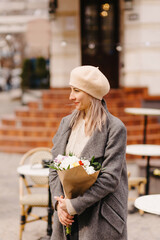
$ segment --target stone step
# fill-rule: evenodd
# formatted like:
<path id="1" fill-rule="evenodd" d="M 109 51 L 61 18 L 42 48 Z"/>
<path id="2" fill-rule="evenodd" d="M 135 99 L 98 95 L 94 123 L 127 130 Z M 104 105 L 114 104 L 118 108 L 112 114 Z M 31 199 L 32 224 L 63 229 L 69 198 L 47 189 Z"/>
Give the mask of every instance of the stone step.
<path id="1" fill-rule="evenodd" d="M 61 106 L 61 108 L 47 109 L 31 109 L 27 106 L 19 107 L 15 109 L 15 115 L 18 117 L 42 117 L 61 118 L 71 113 L 72 111 L 72 109 L 64 108 L 66 107 Z M 133 116 L 128 114 L 124 112 L 124 108 L 122 107 L 117 107 L 115 108 L 109 108 L 109 111 L 114 115 L 118 117 L 123 120 L 123 118 L 124 116 L 126 120 L 128 118 L 135 119 L 136 121 L 139 120 L 140 118 L 143 119 L 145 118 L 142 116 Z M 152 122 L 153 121 L 149 119 L 158 119 L 155 117 L 149 117 L 148 120 Z M 153 120 L 156 121 L 158 120 Z"/>
<path id="2" fill-rule="evenodd" d="M 67 100 L 54 100 L 52 101 L 48 99 L 48 100 L 30 101 L 28 104 L 29 108 L 32 109 L 47 109 L 45 108 L 54 109 L 61 108 L 72 109 L 72 111 L 75 107 L 75 106 L 71 101 Z M 141 105 L 141 101 L 137 99 L 138 100 L 134 100 L 136 101 L 130 100 L 126 101 L 126 99 L 122 100 L 121 99 L 117 99 L 113 101 L 114 100 L 111 99 L 107 100 L 107 104 L 108 108 L 119 108 L 136 107 L 140 107 Z"/>
<path id="3" fill-rule="evenodd" d="M 61 116 L 57 117 L 55 117 L 55 113 L 54 111 L 42 110 L 27 111 L 28 112 L 24 111 L 17 115 L 6 115 L 2 117 L 1 121 L 3 125 L 12 126 L 27 126 L 52 127 L 58 127 L 61 120 Z M 125 115 L 127 116 L 118 116 L 126 126 L 136 126 L 136 128 L 144 124 L 144 120 L 143 116 L 139 116 L 137 115 L 133 117 L 133 116 L 126 114 Z M 148 120 L 148 127 L 149 125 L 150 124 L 157 124 L 157 117 L 149 117 Z M 68 114 L 63 114 L 66 115 Z"/>
<path id="4" fill-rule="evenodd" d="M 49 104 L 43 107 L 42 104 L 37 103 L 39 102 L 32 102 L 28 104 L 28 107 L 24 107 L 27 109 L 22 109 L 22 107 L 16 110 L 16 112 L 24 112 L 19 114 L 21 114 L 21 115 L 27 110 L 33 113 L 33 109 L 34 111 L 38 110 L 42 111 L 46 114 L 48 110 L 51 113 L 55 113 L 60 111 L 66 114 L 62 115 L 64 116 L 70 114 L 74 109 L 75 108 L 73 104 L 69 103 L 70 104 L 52 103 L 49 102 Z M 108 109 L 112 114 L 118 117 L 120 116 L 127 115 L 129 115 L 128 114 L 124 112 L 124 107 L 115 107 L 109 106 Z M 51 115 L 53 118 L 53 115 L 52 114 L 48 114 Z M 130 107 L 129 105 L 128 107 Z"/>
<path id="5" fill-rule="evenodd" d="M 75 107 L 75 105 L 70 102 L 72 101 L 68 101 L 54 100 L 55 101 L 47 100 L 42 100 L 44 101 L 40 100 L 42 101 L 33 101 L 28 103 L 28 107 L 31 109 L 56 109 L 54 110 L 62 108 L 70 110 L 73 110 Z"/>
<path id="6" fill-rule="evenodd" d="M 117 108 L 115 107 L 119 108 L 120 106 L 120 108 L 135 107 L 141 107 L 141 100 L 136 99 L 135 101 L 131 100 L 127 100 L 126 102 L 126 99 L 125 99 L 121 101 L 120 99 L 112 101 L 114 100 L 111 99 L 109 100 L 107 100 L 107 104 L 108 108 L 110 108 L 111 110 L 112 107 Z"/>
<path id="7" fill-rule="evenodd" d="M 62 108 L 46 109 L 30 109 L 30 108 L 26 106 L 27 107 L 19 107 L 15 109 L 15 115 L 18 117 L 46 117 L 57 118 L 61 118 L 67 115 L 72 113 L 72 109 L 66 108 L 62 106 L 60 107 Z M 136 120 L 140 118 L 143 119 L 145 118 L 142 116 L 133 116 L 128 114 L 124 112 L 124 108 L 122 107 L 118 107 L 114 108 L 108 108 L 111 113 L 115 116 L 123 119 L 124 116 L 126 120 L 129 117 Z M 153 121 L 149 119 L 157 119 L 157 117 L 150 117 L 149 116 L 148 121 Z"/>
<path id="8" fill-rule="evenodd" d="M 138 127 L 134 125 L 135 126 L 126 126 L 127 130 L 128 137 L 129 136 L 133 135 L 142 134 L 143 136 L 144 126 L 145 125 L 138 125 Z M 159 137 L 160 139 L 160 123 L 150 123 L 152 124 L 148 124 L 147 129 L 147 134 L 151 134 L 156 133 Z"/>
<path id="9" fill-rule="evenodd" d="M 0 146 L 0 152 L 13 153 L 21 153 L 21 154 L 25 153 L 33 148 L 30 146 L 21 147 L 23 146 L 16 146 L 8 145 L 6 146 Z"/>
<path id="10" fill-rule="evenodd" d="M 124 116 L 118 116 L 121 121 L 126 125 L 124 126 L 134 126 L 139 127 L 139 126 L 144 124 L 144 117 L 142 116 L 136 115 L 134 116 L 128 115 Z M 157 123 L 157 117 L 149 117 L 148 120 L 148 125 L 152 123 Z"/>
<path id="11" fill-rule="evenodd" d="M 51 100 L 56 99 L 61 99 L 59 98 L 63 99 L 67 99 L 69 98 L 70 90 L 71 92 L 70 88 L 52 88 L 54 89 L 47 90 L 43 90 L 42 95 L 42 99 L 51 99 L 49 100 L 53 99 Z"/>
<path id="12" fill-rule="evenodd" d="M 136 98 L 134 97 L 142 99 L 147 96 L 148 96 L 148 88 L 146 87 L 124 87 L 123 89 L 124 95 L 128 98 L 125 100 L 132 99 L 134 100 Z"/>
<path id="13" fill-rule="evenodd" d="M 0 135 L 0 145 L 1 147 L 4 146 L 27 147 L 33 147 L 31 148 L 38 147 L 52 147 L 52 137 L 38 137 L 22 136 L 8 136 Z"/>
<path id="14" fill-rule="evenodd" d="M 124 87 L 126 88 L 115 89 L 111 89 L 109 93 L 107 94 L 107 98 L 121 98 L 121 99 L 126 97 L 135 100 L 135 95 L 138 98 L 142 99 L 142 96 L 147 96 L 148 94 L 148 89 L 143 87 Z M 64 97 L 66 100 L 69 96 L 70 92 L 70 88 L 53 88 L 49 90 L 43 90 L 42 95 L 42 99 L 56 99 L 60 97 L 60 95 L 62 99 Z"/>
<path id="15" fill-rule="evenodd" d="M 55 134 L 57 130 L 57 128 L 41 127 L 26 127 L 20 126 L 22 127 L 9 126 L 5 126 L 1 125 L 0 128 L 0 135 L 9 136 L 21 136 L 40 137 L 53 137 Z"/>
<path id="16" fill-rule="evenodd" d="M 57 119 L 50 117 L 51 118 L 43 117 L 19 117 L 13 116 L 12 118 L 10 117 L 3 117 L 1 121 L 2 121 L 2 125 L 7 126 L 15 126 L 19 127 L 23 126 L 28 127 L 40 127 L 57 128 L 59 126 L 61 119 L 62 118 L 55 118 Z"/>
<path id="17" fill-rule="evenodd" d="M 52 141 L 53 136 L 48 137 L 26 136 L 8 136 L 0 135 L 0 151 L 4 152 L 8 152 L 21 153 L 25 152 L 30 149 L 36 147 L 49 147 L 51 148 L 53 146 Z M 135 136 L 128 136 L 127 140 L 127 144 L 141 144 L 143 140 L 142 136 L 138 135 L 133 135 Z M 147 143 L 150 144 L 160 144 L 160 140 L 157 134 L 149 134 L 151 135 L 147 135 Z M 133 158 L 133 157 L 134 156 L 130 157 Z M 129 159 L 129 154 L 128 157 Z"/>
<path id="18" fill-rule="evenodd" d="M 6 114 L 2 116 L 1 119 L 1 123 L 4 125 L 15 126 L 16 122 L 16 116 L 13 114 Z"/>
<path id="19" fill-rule="evenodd" d="M 143 142 L 143 135 L 137 135 L 133 134 L 135 135 L 127 135 L 127 143 L 128 145 L 133 144 L 142 144 Z M 159 134 L 155 133 L 152 134 L 152 133 L 148 134 L 147 133 L 146 139 L 146 143 L 149 144 L 160 144 L 160 138 Z"/>
<path id="20" fill-rule="evenodd" d="M 18 117 L 48 117 L 61 118 L 69 114 L 70 113 L 72 112 L 65 108 L 54 109 L 50 110 L 42 109 L 29 109 L 29 107 L 20 107 L 15 109 L 15 115 Z"/>
<path id="21" fill-rule="evenodd" d="M 34 147 L 40 147 L 38 146 L 48 147 L 52 147 L 52 139 L 59 125 L 61 118 L 71 113 L 74 106 L 69 101 L 70 88 L 65 88 L 61 89 L 56 88 L 49 90 L 42 90 L 42 99 L 37 101 L 32 101 L 28 103 L 28 106 L 19 107 L 15 109 L 15 114 L 6 115 L 2 117 L 1 121 L 0 130 L 0 151 L 8 152 L 12 152 L 23 153 Z M 141 101 L 144 96 L 147 96 L 148 93 L 146 88 L 128 88 L 126 89 L 111 89 L 110 93 L 107 95 L 106 99 L 109 111 L 114 115 L 118 117 L 123 121 L 126 126 L 128 131 L 127 144 L 137 144 L 143 142 L 143 136 L 144 116 L 133 116 L 128 114 L 124 112 L 124 107 L 141 107 Z M 157 121 L 157 117 L 152 117 L 148 117 L 147 136 L 147 143 L 154 144 L 160 144 L 160 125 Z"/>
<path id="22" fill-rule="evenodd" d="M 0 125 L 0 135 L 7 136 L 19 136 L 42 137 L 53 137 L 55 134 L 57 130 L 57 128 L 45 127 L 25 126 L 18 127 L 14 126 L 8 126 Z M 138 128 L 134 126 L 127 126 L 128 141 L 141 141 L 143 138 L 143 127 L 142 125 L 138 127 Z M 160 124 L 151 124 L 153 125 L 149 125 L 147 129 L 147 139 L 149 140 L 155 138 L 155 140 L 160 139 Z"/>

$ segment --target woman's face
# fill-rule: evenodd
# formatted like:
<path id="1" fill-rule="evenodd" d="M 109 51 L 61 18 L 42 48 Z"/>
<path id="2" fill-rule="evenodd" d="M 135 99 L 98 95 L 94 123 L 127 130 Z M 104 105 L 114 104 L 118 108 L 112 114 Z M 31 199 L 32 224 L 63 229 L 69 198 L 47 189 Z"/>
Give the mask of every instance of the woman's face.
<path id="1" fill-rule="evenodd" d="M 83 110 L 87 111 L 87 110 L 90 106 L 91 102 L 91 98 L 88 94 L 81 90 L 77 88 L 73 87 L 71 87 L 71 91 L 69 99 L 75 104 L 75 108 L 78 110 Z"/>

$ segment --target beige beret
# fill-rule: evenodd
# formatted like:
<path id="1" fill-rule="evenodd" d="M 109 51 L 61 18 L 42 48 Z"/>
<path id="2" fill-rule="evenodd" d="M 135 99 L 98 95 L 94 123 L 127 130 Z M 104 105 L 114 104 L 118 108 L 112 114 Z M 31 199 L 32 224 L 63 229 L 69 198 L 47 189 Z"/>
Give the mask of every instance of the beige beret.
<path id="1" fill-rule="evenodd" d="M 70 77 L 70 81 L 69 83 L 70 85 L 79 89 L 100 100 L 102 100 L 103 96 L 104 96 L 108 93 L 110 89 L 110 85 L 107 78 L 105 76 L 98 68 L 93 66 L 85 65 L 86 66 L 81 66 L 74 68 L 71 72 Z"/>

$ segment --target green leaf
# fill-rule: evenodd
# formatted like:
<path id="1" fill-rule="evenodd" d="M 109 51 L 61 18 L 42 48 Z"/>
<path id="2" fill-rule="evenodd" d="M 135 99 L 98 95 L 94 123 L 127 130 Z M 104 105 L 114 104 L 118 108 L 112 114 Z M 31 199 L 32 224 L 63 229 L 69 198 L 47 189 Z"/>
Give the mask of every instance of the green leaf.
<path id="1" fill-rule="evenodd" d="M 48 167 L 54 169 L 54 170 L 58 170 L 55 166 L 49 165 L 48 166 Z"/>
<path id="2" fill-rule="evenodd" d="M 99 163 L 97 162 L 91 164 L 95 165 L 99 165 Z"/>
<path id="3" fill-rule="evenodd" d="M 66 168 L 69 169 L 70 169 L 70 165 Z"/>
<path id="4" fill-rule="evenodd" d="M 90 164 L 91 162 L 91 166 L 92 165 L 95 159 L 94 155 L 91 159 Z"/>
<path id="5" fill-rule="evenodd" d="M 103 171 L 107 168 L 102 168 L 99 170 Z"/>

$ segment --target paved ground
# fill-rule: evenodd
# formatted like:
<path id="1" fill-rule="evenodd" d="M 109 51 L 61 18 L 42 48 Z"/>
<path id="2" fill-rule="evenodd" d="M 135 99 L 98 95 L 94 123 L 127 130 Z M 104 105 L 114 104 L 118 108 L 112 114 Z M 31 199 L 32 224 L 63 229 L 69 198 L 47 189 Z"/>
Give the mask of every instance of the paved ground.
<path id="1" fill-rule="evenodd" d="M 16 171 L 22 154 L 14 154 L 0 153 L 0 216 L 0 240 L 18 240 L 19 232 L 19 217 L 20 213 L 19 204 L 19 196 L 18 175 Z M 142 217 L 138 214 L 140 213 L 128 214 L 128 240 L 160 240 L 160 217 L 155 215 L 145 213 Z M 26 226 L 23 237 L 23 240 L 37 240 L 46 234 L 46 223 L 42 221 L 31 223 Z M 5 113 L 12 112 L 14 107 L 20 104 L 19 101 L 13 101 L 5 95 L 0 94 L 0 115 Z M 135 164 L 128 164 L 128 170 L 132 172 L 132 176 L 137 175 L 137 168 Z M 37 209 L 37 212 L 43 213 L 41 209 Z M 135 195 L 137 193 L 133 192 L 129 194 Z M 43 212 L 45 214 L 46 212 L 46 208 Z M 130 209 L 130 203 L 129 206 Z"/>
<path id="2" fill-rule="evenodd" d="M 1 164 L 0 171 L 0 240 L 18 240 L 19 232 L 19 217 L 20 213 L 19 204 L 19 196 L 18 175 L 16 171 L 18 166 L 20 159 L 22 155 L 18 154 L 12 154 L 0 153 L 0 166 Z M 160 238 L 159 234 L 160 224 L 160 217 L 146 213 L 142 216 L 138 215 L 140 213 L 128 214 L 128 240 L 159 240 Z M 45 236 L 46 232 L 46 222 L 40 221 L 32 223 L 26 225 L 26 228 L 23 236 L 23 240 L 36 240 L 43 236 Z M 135 171 L 134 166 L 128 165 L 129 169 Z M 42 212 L 41 209 L 37 209 L 37 213 Z M 46 210 L 43 210 L 43 213 L 46 213 Z"/>

